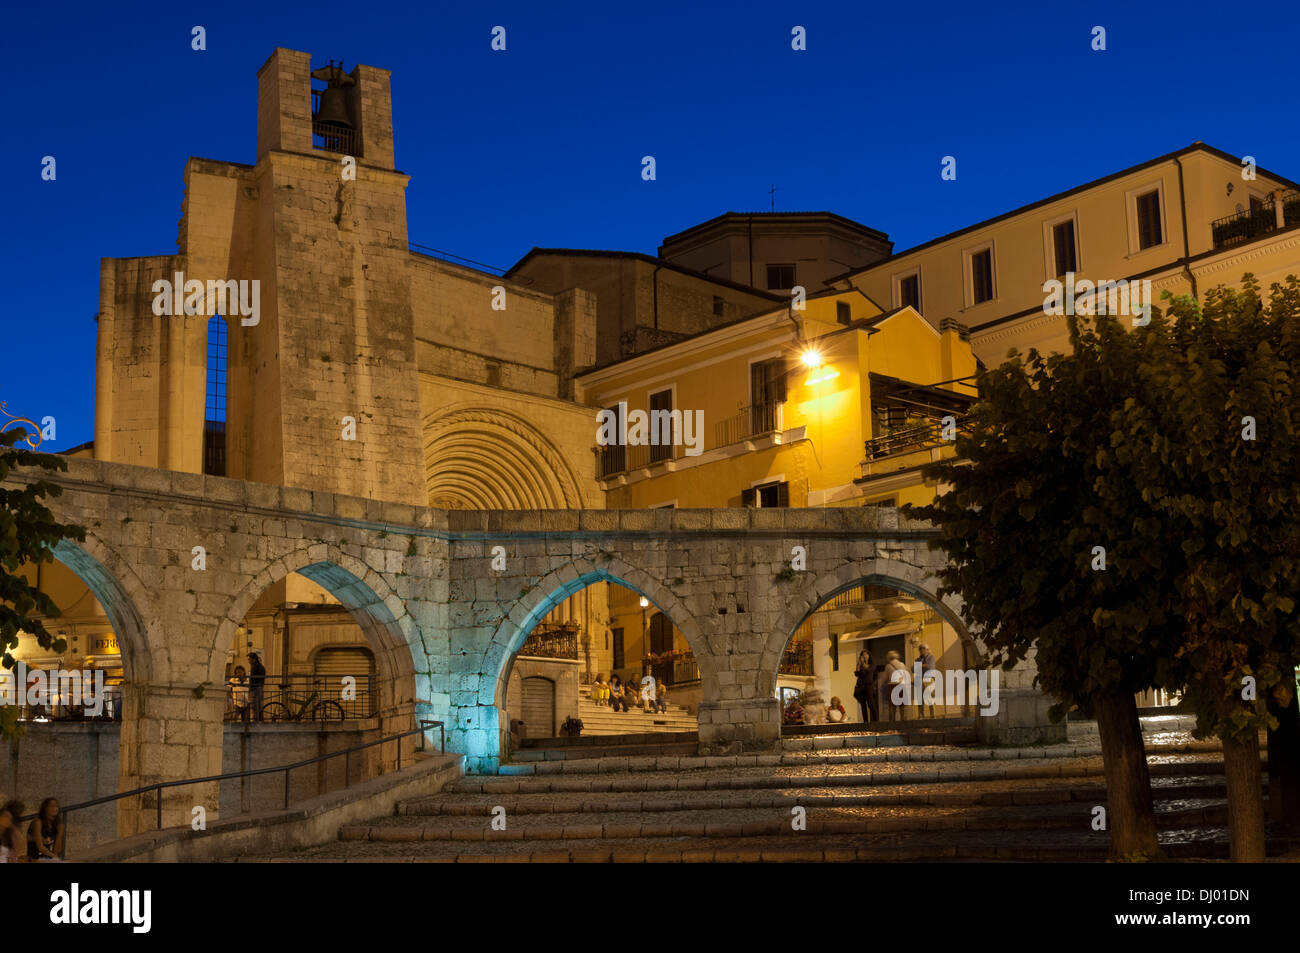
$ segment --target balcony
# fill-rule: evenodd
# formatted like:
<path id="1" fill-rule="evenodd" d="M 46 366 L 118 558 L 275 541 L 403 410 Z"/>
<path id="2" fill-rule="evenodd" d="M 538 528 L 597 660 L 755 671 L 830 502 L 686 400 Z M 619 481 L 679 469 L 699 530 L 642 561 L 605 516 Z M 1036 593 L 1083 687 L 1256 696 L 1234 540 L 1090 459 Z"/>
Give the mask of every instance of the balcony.
<path id="1" fill-rule="evenodd" d="M 714 447 L 722 447 L 767 434 L 781 431 L 783 427 L 783 402 L 773 401 L 744 407 L 734 416 L 715 423 Z"/>
<path id="2" fill-rule="evenodd" d="M 867 464 L 886 457 L 929 450 L 954 442 L 943 438 L 944 425 L 940 420 L 919 425 L 907 426 L 892 430 L 872 439 L 865 441 L 865 460 Z M 956 426 L 958 432 L 968 432 L 968 427 L 963 418 L 957 417 Z"/>
<path id="3" fill-rule="evenodd" d="M 715 423 L 712 443 L 704 440 L 701 452 L 783 432 L 783 402 L 774 401 L 742 407 L 736 414 Z M 685 457 L 685 448 L 680 442 L 670 445 L 615 445 L 594 447 L 596 459 L 596 477 L 601 480 Z"/>
<path id="4" fill-rule="evenodd" d="M 657 656 L 653 655 L 642 658 L 643 664 L 648 664 L 655 679 L 667 686 L 676 686 L 700 681 L 700 670 L 693 652 L 689 651 L 678 652 L 674 651 Z"/>
<path id="5" fill-rule="evenodd" d="M 1287 191 L 1243 211 L 1216 220 L 1211 223 L 1213 247 L 1217 250 L 1247 243 L 1283 228 L 1300 225 L 1300 191 Z"/>
<path id="6" fill-rule="evenodd" d="M 813 675 L 813 642 L 805 640 L 796 640 L 788 643 L 779 666 L 779 674 L 808 677 Z"/>
<path id="7" fill-rule="evenodd" d="M 574 660 L 578 660 L 578 645 L 577 638 L 579 627 L 577 623 L 539 623 L 532 633 L 528 636 L 518 654 L 529 657 Z"/>

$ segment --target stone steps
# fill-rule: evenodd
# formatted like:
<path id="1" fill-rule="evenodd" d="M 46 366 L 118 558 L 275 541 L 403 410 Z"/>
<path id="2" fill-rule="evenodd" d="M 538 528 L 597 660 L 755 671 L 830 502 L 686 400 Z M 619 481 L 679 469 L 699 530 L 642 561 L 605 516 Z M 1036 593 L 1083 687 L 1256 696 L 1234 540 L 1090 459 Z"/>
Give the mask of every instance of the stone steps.
<path id="1" fill-rule="evenodd" d="M 689 772 L 697 769 L 796 766 L 816 763 L 830 765 L 928 761 L 941 762 L 1017 761 L 1022 760 L 1049 762 L 1082 757 L 1100 757 L 1100 745 L 1064 745 L 1041 747 L 978 748 L 946 745 L 909 745 L 901 735 L 848 735 L 787 739 L 782 753 L 703 756 L 693 755 L 654 755 L 602 757 L 571 757 L 499 765 L 498 775 L 506 777 L 653 772 Z M 1210 741 L 1168 746 L 1147 746 L 1148 755 L 1171 755 L 1218 752 L 1218 746 Z"/>
<path id="2" fill-rule="evenodd" d="M 956 790 L 945 789 L 941 783 L 894 785 L 872 785 L 870 776 L 849 779 L 854 784 L 790 786 L 774 780 L 769 786 L 673 792 L 613 792 L 597 793 L 439 794 L 400 803 L 397 815 L 413 817 L 489 816 L 495 807 L 503 807 L 508 814 L 568 814 L 634 811 L 649 813 L 723 807 L 728 808 L 851 807 L 994 806 L 1073 803 L 1097 804 L 1105 801 L 1105 786 L 1101 781 L 1077 780 L 1066 788 L 1050 779 L 1026 778 L 965 782 Z M 1227 795 L 1223 778 L 1205 774 L 1186 774 L 1152 778 L 1155 801 L 1195 798 L 1221 798 Z"/>
<path id="3" fill-rule="evenodd" d="M 969 831 L 1069 831 L 1090 828 L 1093 805 L 1079 802 L 1039 805 L 989 805 L 965 807 L 916 806 L 903 811 L 887 806 L 806 808 L 805 830 L 793 828 L 793 808 L 714 808 L 658 812 L 648 817 L 639 811 L 563 815 L 543 814 L 508 816 L 506 830 L 493 830 L 490 817 L 417 818 L 409 816 L 387 817 L 341 827 L 339 841 L 359 841 L 419 843 L 448 841 L 617 840 L 664 837 L 715 837 L 798 836 L 808 833 L 869 834 Z M 1228 821 L 1225 797 L 1200 799 L 1179 799 L 1177 808 L 1157 809 L 1157 827 L 1164 830 L 1225 826 Z"/>
<path id="4" fill-rule="evenodd" d="M 579 695 L 578 717 L 583 723 L 583 736 L 598 736 L 666 732 L 698 732 L 698 719 L 684 708 L 669 703 L 666 713 L 648 712 L 635 708 L 628 711 L 616 711 L 605 705 L 598 705 L 585 694 L 590 689 L 584 688 L 584 693 Z"/>
<path id="5" fill-rule="evenodd" d="M 714 758 L 687 756 L 604 757 L 605 745 L 587 752 L 565 751 L 567 758 L 518 766 L 545 770 L 517 776 L 460 778 L 437 794 L 406 800 L 391 815 L 341 826 L 336 842 L 259 860 L 414 862 L 619 862 L 901 860 L 1071 861 L 1107 859 L 1108 834 L 1091 830 L 1094 808 L 1106 801 L 1101 757 L 1088 744 L 1022 749 L 889 745 L 824 749 L 817 735 L 795 752 Z M 1158 830 L 1171 858 L 1203 859 L 1227 856 L 1226 793 L 1221 757 L 1214 751 L 1171 745 L 1149 752 Z M 841 744 L 861 744 L 862 735 L 843 735 Z M 492 829 L 504 810 L 505 830 Z"/>
<path id="6" fill-rule="evenodd" d="M 238 857 L 241 862 L 308 863 L 312 862 L 483 863 L 656 863 L 985 862 L 1104 862 L 1110 848 L 1105 832 L 1056 831 L 1049 841 L 1039 832 L 979 831 L 859 835 L 805 833 L 794 836 L 644 838 L 636 840 L 578 840 L 483 842 L 339 842 L 289 854 Z M 1163 848 L 1170 859 L 1226 859 L 1229 851 L 1225 828 L 1170 829 L 1159 833 Z M 1270 857 L 1290 847 L 1284 841 L 1269 841 Z"/>

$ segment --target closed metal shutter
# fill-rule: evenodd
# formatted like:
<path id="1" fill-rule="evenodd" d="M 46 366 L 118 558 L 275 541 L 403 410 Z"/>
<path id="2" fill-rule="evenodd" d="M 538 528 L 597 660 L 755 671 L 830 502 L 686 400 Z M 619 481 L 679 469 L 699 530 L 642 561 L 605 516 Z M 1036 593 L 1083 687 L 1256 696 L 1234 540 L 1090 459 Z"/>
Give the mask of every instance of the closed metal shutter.
<path id="1" fill-rule="evenodd" d="M 521 683 L 522 717 L 524 724 L 523 736 L 527 738 L 549 738 L 554 736 L 555 688 L 552 680 L 537 676 L 524 678 Z"/>
<path id="2" fill-rule="evenodd" d="M 314 662 L 314 673 L 318 676 L 329 676 L 340 677 L 344 675 L 353 675 L 359 678 L 363 675 L 372 675 L 374 671 L 374 662 L 372 652 L 366 647 L 333 647 L 320 649 L 317 653 Z"/>
<path id="3" fill-rule="evenodd" d="M 374 660 L 372 652 L 365 646 L 323 648 L 315 654 L 313 672 L 315 676 L 313 690 L 318 691 L 322 700 L 334 701 L 342 705 L 346 718 L 364 718 L 374 714 L 376 696 L 373 690 Z M 342 695 L 342 676 L 352 675 L 356 678 L 355 699 L 343 700 Z"/>

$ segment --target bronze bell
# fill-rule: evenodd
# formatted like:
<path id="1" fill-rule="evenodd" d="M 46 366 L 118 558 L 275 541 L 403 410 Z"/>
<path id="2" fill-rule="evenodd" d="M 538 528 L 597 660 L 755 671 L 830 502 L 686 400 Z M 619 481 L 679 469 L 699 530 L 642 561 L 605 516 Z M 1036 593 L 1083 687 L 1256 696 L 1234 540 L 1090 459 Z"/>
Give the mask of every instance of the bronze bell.
<path id="1" fill-rule="evenodd" d="M 317 123 L 322 125 L 340 127 L 351 129 L 352 123 L 348 114 L 346 100 L 346 91 L 340 86 L 331 86 L 320 93 L 319 107 L 314 118 Z"/>
<path id="2" fill-rule="evenodd" d="M 313 71 L 311 75 L 313 79 L 326 82 L 327 88 L 320 92 L 317 111 L 313 117 L 315 123 L 322 126 L 346 129 L 352 129 L 353 125 L 348 112 L 346 97 L 346 87 L 354 85 L 355 81 L 343 71 L 341 62 L 336 66 L 331 59 L 328 66 Z"/>

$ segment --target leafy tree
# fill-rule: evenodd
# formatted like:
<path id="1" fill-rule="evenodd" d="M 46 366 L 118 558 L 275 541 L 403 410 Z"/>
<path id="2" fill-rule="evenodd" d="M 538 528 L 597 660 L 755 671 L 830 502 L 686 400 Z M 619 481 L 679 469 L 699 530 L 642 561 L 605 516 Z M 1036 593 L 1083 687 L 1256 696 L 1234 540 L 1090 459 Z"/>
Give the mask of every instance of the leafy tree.
<path id="1" fill-rule="evenodd" d="M 1185 706 L 1196 713 L 1198 735 L 1218 734 L 1223 745 L 1233 860 L 1263 860 L 1265 835 L 1258 734 L 1262 728 L 1275 731 L 1279 770 L 1270 776 L 1271 795 L 1295 812 L 1295 667 L 1300 658 L 1300 412 L 1296 405 L 1300 366 L 1300 285 L 1293 276 L 1285 286 L 1275 285 L 1266 306 L 1251 275 L 1245 275 L 1240 292 L 1217 287 L 1206 294 L 1203 309 L 1189 297 L 1173 301 L 1169 342 L 1143 366 L 1144 391 L 1156 399 L 1128 401 L 1116 416 L 1111 464 L 1102 478 L 1104 498 L 1122 482 L 1136 482 L 1170 534 L 1180 540 L 1178 594 L 1187 624 L 1181 643 L 1163 647 L 1172 664 L 1160 673 L 1167 686 L 1184 691 Z"/>
<path id="2" fill-rule="evenodd" d="M 1132 860 L 1159 855 L 1149 777 L 1134 694 L 1169 679 L 1168 664 L 1152 646 L 1181 633 L 1173 587 L 1177 566 L 1164 558 L 1164 551 L 1174 545 L 1136 485 L 1113 484 L 1105 501 L 1097 489 L 1114 436 L 1114 414 L 1137 394 L 1143 382 L 1138 370 L 1166 333 L 1158 313 L 1150 325 L 1131 332 L 1111 317 L 1085 323 L 1068 317 L 1071 354 L 1011 353 L 1005 363 L 981 374 L 969 432 L 957 438 L 955 459 L 930 466 L 926 475 L 952 487 L 928 506 L 910 508 L 913 515 L 934 522 L 942 534 L 933 544 L 947 553 L 947 566 L 939 572 L 944 593 L 957 593 L 995 661 L 1008 669 L 1033 654 L 1039 686 L 1058 700 L 1050 714 L 1057 721 L 1074 706 L 1097 718 L 1104 761 L 1112 855 Z"/>
<path id="3" fill-rule="evenodd" d="M 41 647 L 61 654 L 66 648 L 65 640 L 53 638 L 41 620 L 59 616 L 59 610 L 48 596 L 32 585 L 21 571 L 23 567 L 53 561 L 53 547 L 62 539 L 85 541 L 84 528 L 59 523 L 41 500 L 61 496 L 62 488 L 43 479 L 33 480 L 22 486 L 3 484 L 16 468 L 36 468 L 48 471 L 66 471 L 66 461 L 59 457 L 13 446 L 27 434 L 22 428 L 14 428 L 0 434 L 0 647 L 3 667 L 12 670 L 15 664 L 12 652 L 18 645 L 18 633 L 22 631 L 35 636 Z M 0 706 L 0 737 L 9 737 L 16 733 L 17 706 Z"/>

